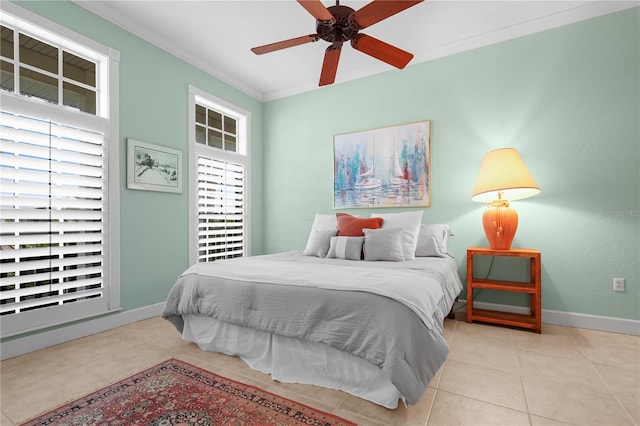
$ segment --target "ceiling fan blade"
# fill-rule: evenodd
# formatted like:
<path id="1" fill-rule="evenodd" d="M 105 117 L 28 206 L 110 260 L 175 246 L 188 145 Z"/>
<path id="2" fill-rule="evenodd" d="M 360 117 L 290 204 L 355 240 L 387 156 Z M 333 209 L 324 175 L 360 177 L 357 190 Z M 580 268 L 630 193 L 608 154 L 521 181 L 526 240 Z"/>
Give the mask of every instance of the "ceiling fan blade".
<path id="1" fill-rule="evenodd" d="M 261 46 L 255 47 L 251 49 L 252 52 L 258 55 L 275 51 L 307 43 L 312 42 L 319 40 L 319 36 L 316 34 L 311 34 L 303 36 L 268 44 Z"/>
<path id="2" fill-rule="evenodd" d="M 329 85 L 334 83 L 341 51 L 341 47 L 337 47 L 331 44 L 326 50 L 323 63 L 322 68 L 319 84 L 319 86 Z"/>
<path id="3" fill-rule="evenodd" d="M 321 2 L 320 0 L 297 0 L 313 17 L 320 21 L 330 21 L 335 22 L 335 18 Z"/>
<path id="4" fill-rule="evenodd" d="M 400 69 L 404 68 L 411 60 L 414 55 L 410 53 L 365 34 L 359 34 L 351 40 L 351 43 L 353 48 Z"/>
<path id="5" fill-rule="evenodd" d="M 355 23 L 359 29 L 363 29 L 402 11 L 423 1 L 424 0 L 374 0 L 353 13 L 349 19 Z"/>

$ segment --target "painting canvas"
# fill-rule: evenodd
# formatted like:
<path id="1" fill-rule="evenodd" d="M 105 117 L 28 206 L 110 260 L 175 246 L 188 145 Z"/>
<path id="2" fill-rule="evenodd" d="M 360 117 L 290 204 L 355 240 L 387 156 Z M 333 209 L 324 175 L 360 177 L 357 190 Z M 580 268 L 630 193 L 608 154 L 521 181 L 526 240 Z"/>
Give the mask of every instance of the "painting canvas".
<path id="1" fill-rule="evenodd" d="M 430 144 L 431 124 L 430 120 L 407 124 L 339 135 L 334 136 L 334 208 L 397 207 L 430 207 Z"/>
<path id="2" fill-rule="evenodd" d="M 128 163 L 127 178 L 127 188 L 132 189 L 180 193 L 182 189 L 181 169 L 182 165 L 182 151 L 147 143 L 131 139 L 128 139 L 127 156 Z"/>

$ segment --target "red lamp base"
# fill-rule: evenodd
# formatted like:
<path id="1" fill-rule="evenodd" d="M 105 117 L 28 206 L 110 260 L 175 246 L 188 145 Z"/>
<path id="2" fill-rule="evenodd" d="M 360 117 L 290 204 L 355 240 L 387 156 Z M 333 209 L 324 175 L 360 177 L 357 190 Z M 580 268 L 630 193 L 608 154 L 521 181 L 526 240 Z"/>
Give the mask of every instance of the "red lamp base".
<path id="1" fill-rule="evenodd" d="M 517 213 L 514 209 L 510 208 L 508 203 L 501 200 L 497 202 L 488 203 L 487 208 L 483 214 L 483 227 L 491 249 L 498 250 L 510 250 L 517 228 L 518 222 L 518 217 Z"/>

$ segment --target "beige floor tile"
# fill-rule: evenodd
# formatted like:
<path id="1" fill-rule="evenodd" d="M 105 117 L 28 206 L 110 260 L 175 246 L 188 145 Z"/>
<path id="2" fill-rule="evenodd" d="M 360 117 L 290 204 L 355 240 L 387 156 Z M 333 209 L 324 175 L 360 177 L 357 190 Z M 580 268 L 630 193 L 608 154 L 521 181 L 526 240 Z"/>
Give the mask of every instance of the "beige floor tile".
<path id="1" fill-rule="evenodd" d="M 472 425 L 508 425 L 512 426 L 525 425 L 530 425 L 528 413 L 499 406 L 443 391 L 438 390 L 428 421 L 427 425 L 431 426 Z"/>
<path id="2" fill-rule="evenodd" d="M 509 345 L 513 344 L 512 337 L 512 329 L 494 325 L 490 325 L 478 323 L 469 323 L 458 321 L 455 328 L 454 343 L 456 339 L 463 338 L 466 340 L 477 340 L 483 342 L 489 342 L 498 343 L 504 345 Z"/>
<path id="3" fill-rule="evenodd" d="M 164 351 L 152 347 L 148 345 L 141 344 L 133 346 L 131 350 L 124 350 L 116 355 L 103 357 L 98 356 L 93 360 L 84 364 L 86 368 L 108 381 L 113 378 L 121 379 L 151 367 L 170 358 Z"/>
<path id="4" fill-rule="evenodd" d="M 612 425 L 620 426 L 633 424 L 632 420 L 614 397 L 604 390 L 596 393 L 589 388 L 566 385 L 535 379 L 524 378 L 523 381 L 529 412 L 535 415 L 567 423 L 586 426 L 593 425 L 593 426 Z"/>
<path id="5" fill-rule="evenodd" d="M 566 327 L 548 325 L 544 327 L 542 334 L 532 333 L 528 331 L 512 330 L 512 336 L 515 347 L 519 350 L 521 350 L 574 359 L 586 359 L 580 347 L 570 332 Z"/>
<path id="6" fill-rule="evenodd" d="M 30 418 L 53 409 L 65 403 L 99 389 L 107 385 L 102 378 L 91 371 L 77 366 L 72 373 L 73 380 L 68 372 L 50 375 L 44 382 L 32 382 L 27 384 L 23 382 L 17 384 L 3 382 L 2 385 L 5 391 L 3 391 L 2 412 L 18 424 Z"/>
<path id="7" fill-rule="evenodd" d="M 518 356 L 520 372 L 523 378 L 529 378 L 573 386 L 588 387 L 594 390 L 594 392 L 602 391 L 606 385 L 592 363 L 583 358 L 570 359 L 562 357 L 545 355 L 537 352 L 519 351 Z"/>
<path id="8" fill-rule="evenodd" d="M 640 348 L 637 348 L 625 346 L 610 346 L 602 345 L 600 346 L 595 346 L 583 347 L 582 350 L 588 360 L 594 363 L 614 366 L 633 370 L 640 373 Z"/>
<path id="9" fill-rule="evenodd" d="M 351 421 L 355 423 L 359 426 L 390 426 L 383 422 L 379 422 L 372 419 L 367 418 L 363 417 L 351 412 L 343 413 L 341 414 L 333 413 L 341 417 Z"/>
<path id="10" fill-rule="evenodd" d="M 636 398 L 626 395 L 616 395 L 621 404 L 625 409 L 627 413 L 635 423 L 636 425 L 640 425 L 640 400 Z"/>
<path id="11" fill-rule="evenodd" d="M 54 371 L 64 370 L 68 365 L 66 360 L 53 348 L 48 348 L 13 358 L 0 362 L 0 376 L 4 382 L 11 383 L 15 380 L 24 380 L 24 375 L 27 371 L 29 376 L 44 380 L 48 376 Z"/>
<path id="12" fill-rule="evenodd" d="M 569 328 L 570 332 L 579 344 L 584 347 L 595 346 L 619 346 L 633 348 L 637 349 L 640 348 L 640 336 L 627 335 L 623 334 L 606 332 L 594 330 L 575 328 Z"/>
<path id="13" fill-rule="evenodd" d="M 565 426 L 569 424 L 567 423 L 560 422 L 555 420 L 542 417 L 533 415 L 530 415 L 531 422 L 532 426 Z"/>
<path id="14" fill-rule="evenodd" d="M 627 396 L 636 400 L 640 405 L 640 372 L 632 368 L 624 368 L 601 364 L 593 364 L 595 368 L 613 393 L 618 396 Z"/>
<path id="15" fill-rule="evenodd" d="M 444 365 L 443 364 L 438 370 L 434 376 L 430 381 L 428 384 L 428 387 L 437 388 L 441 379 L 443 368 L 444 370 Z M 445 360 L 445 364 L 446 366 L 446 362 Z"/>
<path id="16" fill-rule="evenodd" d="M 459 322 L 460 321 L 445 319 L 444 323 L 443 334 L 445 338 L 446 342 L 450 344 L 454 334 L 456 326 Z"/>
<path id="17" fill-rule="evenodd" d="M 124 352 L 129 352 L 134 353 L 142 346 L 136 339 L 124 338 L 115 338 L 109 335 L 101 333 L 84 338 L 51 347 L 57 352 L 57 356 L 75 365 L 83 365 L 87 363 L 92 362 L 97 358 L 104 359 L 117 356 Z"/>
<path id="18" fill-rule="evenodd" d="M 15 426 L 15 423 L 11 420 L 3 413 L 2 412 L 0 419 L 0 425 L 5 426 Z"/>
<path id="19" fill-rule="evenodd" d="M 438 389 L 501 406 L 521 411 L 527 410 L 520 376 L 516 373 L 510 373 L 504 371 L 453 360 L 448 360 L 444 369 Z"/>
<path id="20" fill-rule="evenodd" d="M 507 343 L 496 341 L 486 340 L 468 339 L 465 334 L 462 338 L 457 330 L 451 345 L 448 360 L 453 360 L 471 363 L 483 366 L 514 372 L 518 371 L 517 351 L 511 343 Z"/>
<path id="21" fill-rule="evenodd" d="M 427 419 L 433 400 L 436 390 L 428 387 L 425 393 L 417 404 L 407 407 L 400 403 L 396 410 L 391 410 L 353 396 L 347 395 L 336 412 L 337 415 L 347 417 L 347 413 L 353 413 L 365 419 L 369 419 L 374 422 L 379 422 L 389 426 L 397 425 L 416 426 L 422 426 L 426 424 Z"/>
<path id="22" fill-rule="evenodd" d="M 599 364 L 594 364 L 595 368 L 606 383 L 608 388 L 614 396 L 618 399 L 629 415 L 633 419 L 636 424 L 640 424 L 640 370 L 633 368 L 629 368 L 617 367 L 609 365 Z"/>

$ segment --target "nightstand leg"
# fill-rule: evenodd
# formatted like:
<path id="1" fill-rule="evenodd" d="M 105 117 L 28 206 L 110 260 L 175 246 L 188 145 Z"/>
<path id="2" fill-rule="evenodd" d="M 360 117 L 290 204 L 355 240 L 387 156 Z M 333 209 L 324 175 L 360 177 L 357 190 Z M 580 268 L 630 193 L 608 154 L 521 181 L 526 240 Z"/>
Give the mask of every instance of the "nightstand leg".
<path id="1" fill-rule="evenodd" d="M 468 323 L 471 323 L 473 318 L 472 311 L 473 313 L 473 288 L 471 284 L 473 277 L 473 255 L 467 254 L 467 311 L 467 315 L 466 319 Z"/>

